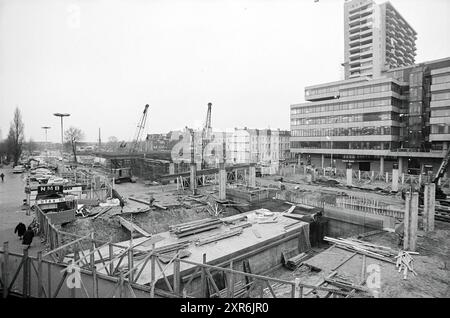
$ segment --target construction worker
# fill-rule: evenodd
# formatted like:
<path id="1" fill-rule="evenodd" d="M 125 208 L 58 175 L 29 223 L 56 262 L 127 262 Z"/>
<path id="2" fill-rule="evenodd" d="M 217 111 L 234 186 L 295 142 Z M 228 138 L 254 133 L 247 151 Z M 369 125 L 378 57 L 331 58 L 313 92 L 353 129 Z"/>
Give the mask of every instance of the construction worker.
<path id="1" fill-rule="evenodd" d="M 26 231 L 26 226 L 21 221 L 16 227 L 14 233 L 18 233 L 17 234 L 20 240 L 23 236 Z"/>
<path id="2" fill-rule="evenodd" d="M 32 242 L 34 236 L 34 232 L 30 225 L 27 230 L 23 235 L 23 239 L 22 244 L 24 245 L 28 245 L 28 249 L 29 248 Z"/>

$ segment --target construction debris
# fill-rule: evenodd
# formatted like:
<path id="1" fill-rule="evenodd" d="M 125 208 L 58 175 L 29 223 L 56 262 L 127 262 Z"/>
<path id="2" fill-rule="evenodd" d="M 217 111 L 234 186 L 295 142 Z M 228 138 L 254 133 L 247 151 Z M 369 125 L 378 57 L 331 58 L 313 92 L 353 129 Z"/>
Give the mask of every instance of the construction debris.
<path id="1" fill-rule="evenodd" d="M 198 220 L 180 224 L 172 226 L 169 226 L 169 231 L 177 235 L 178 238 L 183 237 L 215 229 L 221 226 L 222 222 L 220 219 L 207 218 L 207 219 Z"/>
<path id="2" fill-rule="evenodd" d="M 388 247 L 373 244 L 354 239 L 336 239 L 328 237 L 324 237 L 325 241 L 336 244 L 337 247 L 362 254 L 376 259 L 395 264 L 394 257 L 398 252 Z"/>
<path id="3" fill-rule="evenodd" d="M 403 271 L 403 279 L 407 279 L 408 270 L 410 270 L 413 274 L 417 276 L 417 273 L 414 271 L 413 266 L 413 259 L 410 254 L 416 255 L 420 254 L 419 253 L 407 251 L 399 251 L 398 255 L 394 258 L 396 258 L 396 269 L 397 267 L 399 273 Z"/>
<path id="4" fill-rule="evenodd" d="M 233 236 L 242 234 L 243 230 L 242 228 L 238 228 L 236 229 L 227 231 L 227 232 L 220 233 L 201 238 L 197 240 L 195 244 L 199 246 L 214 242 Z"/>
<path id="5" fill-rule="evenodd" d="M 290 270 L 296 270 L 301 264 L 303 260 L 307 257 L 307 253 L 303 252 L 303 253 L 298 254 L 298 250 L 297 248 L 293 248 L 293 249 L 286 251 L 282 251 L 283 262 L 286 268 Z"/>
<path id="6" fill-rule="evenodd" d="M 102 209 L 104 210 L 96 214 L 93 218 L 94 219 L 95 219 L 104 214 L 113 208 L 111 207 L 106 207 Z"/>
<path id="7" fill-rule="evenodd" d="M 139 203 L 147 205 L 151 205 L 150 201 L 146 202 L 148 201 L 141 200 L 136 198 L 130 197 L 128 199 Z"/>
<path id="8" fill-rule="evenodd" d="M 240 223 L 230 226 L 230 229 L 243 228 L 251 227 L 253 225 L 249 222 L 244 222 Z"/>

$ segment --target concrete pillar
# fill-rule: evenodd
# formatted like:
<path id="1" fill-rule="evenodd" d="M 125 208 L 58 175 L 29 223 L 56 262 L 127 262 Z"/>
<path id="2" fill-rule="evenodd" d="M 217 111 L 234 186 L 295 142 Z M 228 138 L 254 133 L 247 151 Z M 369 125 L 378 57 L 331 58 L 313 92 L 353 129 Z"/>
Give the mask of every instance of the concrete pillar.
<path id="1" fill-rule="evenodd" d="M 399 157 L 398 160 L 398 169 L 400 174 L 404 173 L 403 172 L 403 166 L 404 166 L 403 162 L 403 158 L 401 157 Z"/>
<path id="2" fill-rule="evenodd" d="M 435 205 L 435 197 L 436 185 L 433 183 L 429 184 L 426 184 L 424 190 L 424 202 L 423 225 L 423 230 L 427 232 L 430 231 L 434 231 Z"/>
<path id="3" fill-rule="evenodd" d="M 358 181 L 361 181 L 361 172 L 362 171 L 358 170 Z"/>
<path id="4" fill-rule="evenodd" d="M 405 179 L 405 175 L 406 174 L 402 173 L 402 180 L 401 181 L 402 185 L 404 185 Z"/>
<path id="5" fill-rule="evenodd" d="M 234 170 L 234 177 L 236 183 L 238 180 L 238 170 L 236 170 L 238 169 Z"/>
<path id="6" fill-rule="evenodd" d="M 256 187 L 256 167 L 254 166 L 250 166 L 249 169 L 249 186 L 252 187 Z"/>
<path id="7" fill-rule="evenodd" d="M 226 189 L 227 177 L 225 168 L 224 163 L 220 163 L 219 166 L 219 200 L 225 200 L 226 198 Z"/>
<path id="8" fill-rule="evenodd" d="M 393 169 L 392 172 L 392 185 L 391 190 L 395 192 L 398 192 L 399 170 L 397 169 Z"/>
<path id="9" fill-rule="evenodd" d="M 193 194 L 196 195 L 197 193 L 197 177 L 196 179 L 197 166 L 195 163 L 191 163 L 193 164 L 190 164 L 190 188 Z"/>
<path id="10" fill-rule="evenodd" d="M 324 169 L 325 161 L 325 156 L 323 153 L 321 156 L 321 165 L 322 169 Z"/>
<path id="11" fill-rule="evenodd" d="M 346 172 L 347 182 L 347 186 L 352 186 L 352 168 L 347 168 Z"/>
<path id="12" fill-rule="evenodd" d="M 415 251 L 416 249 L 417 232 L 418 226 L 418 211 L 419 195 L 416 191 L 411 195 L 409 192 L 406 197 L 405 207 L 404 224 L 404 236 L 403 249 L 409 251 Z"/>
<path id="13" fill-rule="evenodd" d="M 380 174 L 383 174 L 384 172 L 384 158 L 382 155 L 380 158 Z"/>

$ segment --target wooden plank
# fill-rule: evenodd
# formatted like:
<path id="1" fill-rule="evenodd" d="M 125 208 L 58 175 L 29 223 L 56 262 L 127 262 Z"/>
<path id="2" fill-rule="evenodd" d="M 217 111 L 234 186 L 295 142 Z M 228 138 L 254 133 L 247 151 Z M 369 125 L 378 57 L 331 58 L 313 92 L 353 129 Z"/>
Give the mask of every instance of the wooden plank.
<path id="1" fill-rule="evenodd" d="M 153 202 L 152 205 L 156 207 L 161 209 L 165 210 L 169 209 L 167 207 L 162 205 L 155 202 Z"/>
<path id="2" fill-rule="evenodd" d="M 93 217 L 93 219 L 95 219 L 99 217 L 99 216 L 104 214 L 113 208 L 111 207 L 106 207 L 105 209 Z"/>
<path id="3" fill-rule="evenodd" d="M 146 237 L 150 237 L 152 235 L 135 224 L 131 222 L 126 220 L 122 217 L 121 216 L 117 216 L 121 225 L 128 229 L 131 232 L 136 231 Z"/>
<path id="4" fill-rule="evenodd" d="M 354 252 L 353 254 L 348 257 L 336 266 L 330 270 L 334 271 L 336 270 L 347 262 L 356 255 L 357 255 L 357 252 Z"/>

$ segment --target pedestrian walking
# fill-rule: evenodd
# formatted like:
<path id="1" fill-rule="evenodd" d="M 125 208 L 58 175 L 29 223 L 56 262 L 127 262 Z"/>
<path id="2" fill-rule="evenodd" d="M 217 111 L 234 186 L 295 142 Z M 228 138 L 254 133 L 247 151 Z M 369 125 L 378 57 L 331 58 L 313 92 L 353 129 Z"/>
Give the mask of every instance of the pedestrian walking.
<path id="1" fill-rule="evenodd" d="M 4 176 L 3 171 L 0 175 L 1 181 L 4 182 L 4 178 L 5 174 Z"/>
<path id="2" fill-rule="evenodd" d="M 20 240 L 23 236 L 26 231 L 26 226 L 21 221 L 16 227 L 14 233 L 18 233 L 17 234 Z"/>
<path id="3" fill-rule="evenodd" d="M 24 245 L 28 245 L 28 249 L 29 248 L 32 242 L 34 236 L 34 232 L 30 226 L 29 226 L 26 232 L 24 233 L 23 238 L 22 244 Z"/>

